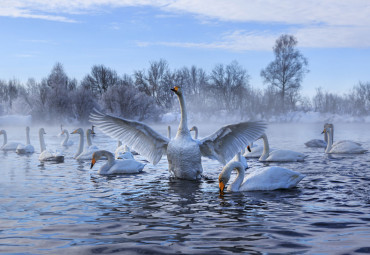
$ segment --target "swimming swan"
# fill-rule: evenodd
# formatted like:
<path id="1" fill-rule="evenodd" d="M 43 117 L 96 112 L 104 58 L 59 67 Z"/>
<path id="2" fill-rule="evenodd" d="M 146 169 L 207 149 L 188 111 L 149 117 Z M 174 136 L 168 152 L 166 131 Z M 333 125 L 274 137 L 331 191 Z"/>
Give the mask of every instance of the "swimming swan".
<path id="1" fill-rule="evenodd" d="M 324 140 L 320 139 L 312 139 L 310 140 L 305 143 L 306 147 L 321 148 L 326 148 L 327 146 L 327 142 L 328 142 L 326 134 L 324 134 Z M 332 125 L 331 124 L 325 123 L 324 126 L 324 130 L 328 125 Z"/>
<path id="2" fill-rule="evenodd" d="M 16 153 L 21 154 L 27 154 L 34 153 L 34 148 L 30 143 L 30 137 L 29 135 L 30 129 L 27 125 L 26 130 L 26 144 L 27 145 L 19 144 L 16 149 Z"/>
<path id="3" fill-rule="evenodd" d="M 145 165 L 133 159 L 122 159 L 124 160 L 118 159 L 119 160 L 114 159 L 114 155 L 110 152 L 105 150 L 100 150 L 93 153 L 91 164 L 91 168 L 93 167 L 97 160 L 98 160 L 103 156 L 107 157 L 108 158 L 108 162 L 106 163 L 100 168 L 98 173 L 103 175 L 116 174 L 125 174 L 138 173 L 142 172 L 143 169 Z"/>
<path id="4" fill-rule="evenodd" d="M 94 152 L 99 150 L 97 146 L 93 145 L 92 146 L 91 140 L 91 136 L 90 138 L 91 133 L 91 129 L 87 129 L 86 132 L 87 142 L 87 146 L 85 150 L 84 147 L 84 133 L 82 128 L 79 128 L 75 130 L 70 134 L 78 134 L 80 135 L 79 144 L 78 150 L 74 156 L 75 159 L 82 160 L 91 160 Z"/>
<path id="5" fill-rule="evenodd" d="M 363 148 L 360 144 L 352 141 L 347 140 L 339 141 L 335 143 L 333 143 L 333 126 L 329 126 L 324 129 L 323 133 L 325 133 L 328 139 L 328 143 L 326 148 L 325 153 L 330 154 L 359 154 L 367 152 L 367 150 Z"/>
<path id="6" fill-rule="evenodd" d="M 67 130 L 65 128 L 60 134 L 60 135 L 64 135 L 66 136 L 62 142 L 61 143 L 62 146 L 69 146 L 73 145 L 73 141 L 70 141 L 69 138 L 69 134 Z"/>
<path id="7" fill-rule="evenodd" d="M 257 169 L 250 173 L 245 177 L 245 169 L 242 164 L 238 161 L 231 161 L 224 167 L 219 176 L 219 186 L 220 194 L 222 195 L 225 187 L 229 180 L 233 169 L 237 169 L 237 177 L 227 188 L 227 190 L 232 192 L 245 191 L 270 190 L 283 189 L 288 189 L 296 186 L 296 185 L 306 176 L 302 174 L 289 169 L 284 168 L 276 166 L 269 167 L 265 167 Z"/>
<path id="8" fill-rule="evenodd" d="M 177 87 L 171 89 L 178 97 L 180 103 L 181 115 L 181 119 L 177 133 L 174 139 L 170 140 L 168 138 L 161 135 L 148 126 L 140 122 L 117 117 L 107 114 L 103 114 L 95 109 L 90 115 L 90 121 L 104 132 L 112 137 L 123 141 L 128 145 L 137 151 L 155 165 L 158 163 L 164 153 L 166 153 L 169 167 L 169 172 L 177 178 L 193 180 L 200 179 L 202 171 L 201 156 L 217 160 L 225 165 L 239 151 L 257 138 L 264 132 L 266 125 L 261 122 L 244 122 L 236 124 L 224 126 L 211 135 L 200 140 L 193 140 L 190 134 L 187 123 L 187 114 L 185 100 L 181 88 Z"/>
<path id="9" fill-rule="evenodd" d="M 260 158 L 259 157 L 259 161 L 282 162 L 287 162 L 304 161 L 305 155 L 302 153 L 289 150 L 281 150 L 279 149 L 271 151 L 270 152 L 268 140 L 266 134 L 264 134 L 259 138 L 263 139 L 264 147 L 263 152 Z"/>
<path id="10" fill-rule="evenodd" d="M 46 134 L 43 128 L 40 128 L 39 131 L 39 139 L 40 143 L 41 153 L 39 156 L 39 160 L 42 161 L 49 161 L 62 162 L 64 161 L 64 157 L 61 152 L 58 151 L 56 152 L 50 150 L 46 150 L 46 146 L 44 140 L 44 134 Z"/>
<path id="11" fill-rule="evenodd" d="M 15 142 L 9 142 L 8 144 L 7 138 L 7 134 L 5 130 L 0 130 L 0 135 L 3 134 L 4 136 L 3 144 L 1 148 L 0 149 L 6 151 L 14 151 L 18 148 L 16 147 L 21 143 Z"/>
<path id="12" fill-rule="evenodd" d="M 115 159 L 134 159 L 134 157 L 130 150 L 130 148 L 126 145 L 122 145 L 122 142 L 120 141 L 118 141 L 118 145 L 115 151 Z"/>

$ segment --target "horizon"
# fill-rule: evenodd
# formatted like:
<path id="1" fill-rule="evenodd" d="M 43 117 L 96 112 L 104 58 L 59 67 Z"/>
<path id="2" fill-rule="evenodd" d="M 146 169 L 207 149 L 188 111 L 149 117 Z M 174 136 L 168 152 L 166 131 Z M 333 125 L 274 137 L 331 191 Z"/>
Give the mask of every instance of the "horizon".
<path id="1" fill-rule="evenodd" d="M 3 57 L 0 67 L 0 79 L 6 80 L 17 79 L 24 84 L 29 77 L 39 81 L 48 75 L 56 62 L 62 63 L 67 75 L 80 81 L 89 73 L 93 65 L 103 65 L 116 71 L 120 76 L 124 74 L 132 75 L 134 71 L 146 69 L 150 62 L 165 59 L 172 70 L 195 65 L 209 73 L 216 64 L 229 64 L 233 59 L 246 69 L 250 77 L 250 85 L 255 88 L 265 88 L 259 72 L 275 59 L 272 50 L 276 40 L 282 34 L 290 34 L 296 37 L 298 41 L 297 47 L 308 60 L 310 72 L 303 78 L 301 94 L 312 97 L 319 86 L 325 91 L 345 94 L 356 84 L 369 81 L 367 63 L 370 58 L 370 4 L 366 1 L 352 1 L 348 3 L 338 3 L 334 0 L 320 1 L 291 2 L 287 0 L 276 3 L 267 0 L 256 3 L 250 3 L 243 1 L 148 1 L 120 1 L 116 0 L 106 1 L 79 0 L 74 2 L 33 0 L 27 2 L 19 0 L 2 4 L 0 8 L 0 26 L 4 40 L 0 42 L 1 53 Z"/>

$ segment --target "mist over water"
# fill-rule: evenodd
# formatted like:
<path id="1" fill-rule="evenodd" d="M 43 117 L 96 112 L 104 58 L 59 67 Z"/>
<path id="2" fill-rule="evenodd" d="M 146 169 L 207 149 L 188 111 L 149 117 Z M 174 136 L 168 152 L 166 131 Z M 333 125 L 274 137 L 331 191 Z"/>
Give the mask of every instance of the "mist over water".
<path id="1" fill-rule="evenodd" d="M 216 161 L 203 158 L 204 180 L 197 182 L 178 180 L 169 177 L 167 161 L 164 156 L 155 167 L 138 154 L 136 159 L 147 164 L 142 175 L 102 176 L 96 173 L 104 161 L 98 161 L 91 170 L 89 161 L 78 162 L 73 158 L 78 146 L 78 135 L 69 135 L 75 144 L 64 150 L 66 162 L 59 164 L 38 162 L 39 150 L 38 125 L 31 126 L 31 140 L 36 152 L 27 156 L 18 155 L 14 152 L 0 152 L 0 253 L 59 254 L 91 253 L 170 254 L 227 254 L 244 253 L 259 254 L 263 253 L 300 254 L 358 254 L 370 252 L 370 160 L 369 153 L 361 155 L 324 155 L 324 149 L 305 148 L 304 142 L 314 138 L 322 138 L 323 123 L 313 124 L 268 124 L 267 134 L 271 148 L 291 149 L 309 155 L 303 163 L 271 163 L 303 173 L 307 176 L 294 189 L 271 191 L 228 193 L 219 198 L 217 177 L 223 166 Z M 370 150 L 369 124 L 335 123 L 334 140 L 351 140 L 361 142 L 364 148 Z M 64 137 L 59 137 L 60 126 L 45 127 L 45 141 L 48 149 L 62 148 L 60 144 Z M 93 137 L 93 144 L 113 152 L 118 142 L 96 130 L 97 135 Z M 25 142 L 25 126 L 1 127 L 7 130 L 9 141 Z M 189 122 L 189 127 L 195 124 L 199 127 L 199 138 L 205 137 L 220 128 L 221 124 L 203 124 Z M 162 135 L 167 135 L 167 125 L 150 125 Z M 250 170 L 266 165 L 255 160 L 248 160 Z M 179 123 L 172 125 L 172 137 L 174 137 Z M 71 132 L 78 127 L 64 126 Z"/>

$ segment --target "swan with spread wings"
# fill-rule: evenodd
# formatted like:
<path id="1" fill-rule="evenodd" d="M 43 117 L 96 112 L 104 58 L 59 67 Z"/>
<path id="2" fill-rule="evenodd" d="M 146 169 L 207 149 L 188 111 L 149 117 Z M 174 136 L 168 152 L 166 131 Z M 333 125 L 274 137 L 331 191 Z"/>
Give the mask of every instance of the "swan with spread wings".
<path id="1" fill-rule="evenodd" d="M 254 141 L 262 135 L 266 129 L 266 125 L 261 122 L 243 122 L 224 126 L 214 133 L 209 136 L 199 140 L 194 140 L 191 136 L 187 121 L 187 114 L 185 100 L 181 87 L 176 86 L 171 89 L 178 97 L 180 104 L 181 118 L 178 130 L 174 139 L 171 140 L 166 137 L 161 135 L 145 124 L 137 121 L 129 120 L 102 113 L 95 109 L 90 115 L 90 120 L 94 125 L 113 138 L 121 140 L 126 144 L 137 151 L 155 165 L 159 162 L 163 154 L 167 154 L 169 168 L 169 172 L 174 176 L 181 179 L 195 180 L 200 179 L 203 171 L 201 161 L 202 156 L 217 160 L 223 164 L 230 160 L 243 148 Z"/>

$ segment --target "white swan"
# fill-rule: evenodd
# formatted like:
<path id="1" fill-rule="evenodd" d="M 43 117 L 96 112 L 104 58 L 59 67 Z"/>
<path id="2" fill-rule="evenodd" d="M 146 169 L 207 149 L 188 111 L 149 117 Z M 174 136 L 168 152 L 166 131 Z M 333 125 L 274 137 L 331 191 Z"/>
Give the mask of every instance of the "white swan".
<path id="1" fill-rule="evenodd" d="M 27 125 L 26 130 L 26 145 L 20 144 L 18 145 L 16 149 L 16 153 L 21 154 L 27 154 L 34 153 L 34 148 L 30 143 L 30 138 L 29 131 L 30 133 L 30 129 Z"/>
<path id="2" fill-rule="evenodd" d="M 4 138 L 2 147 L 0 149 L 6 151 L 14 151 L 18 148 L 16 147 L 21 143 L 15 142 L 9 142 L 8 144 L 7 138 L 7 134 L 5 130 L 0 130 L 0 134 L 4 135 Z"/>
<path id="3" fill-rule="evenodd" d="M 305 143 L 304 143 L 306 147 L 321 148 L 326 148 L 327 146 L 327 141 L 328 143 L 327 137 L 328 136 L 324 135 L 324 140 L 320 139 L 312 139 L 310 140 Z M 324 126 L 324 130 L 328 125 L 332 125 L 331 124 L 325 123 Z"/>
<path id="4" fill-rule="evenodd" d="M 91 168 L 93 167 L 97 160 L 98 160 L 103 156 L 107 157 L 108 159 L 107 163 L 104 164 L 99 170 L 99 174 L 105 175 L 114 174 L 125 174 L 138 173 L 142 172 L 143 169 L 145 165 L 133 159 L 117 159 L 119 160 L 114 159 L 114 155 L 110 152 L 105 150 L 100 150 L 93 153 L 91 164 Z"/>
<path id="5" fill-rule="evenodd" d="M 224 164 L 234 157 L 236 153 L 260 136 L 264 132 L 266 125 L 261 122 L 244 122 L 236 124 L 224 126 L 213 134 L 200 140 L 193 140 L 190 134 L 187 123 L 187 114 L 185 100 L 181 88 L 175 87 L 171 89 L 178 97 L 180 103 L 181 115 L 181 119 L 177 133 L 174 139 L 170 140 L 143 123 L 113 116 L 101 113 L 96 110 L 90 114 L 90 121 L 104 132 L 116 139 L 122 140 L 129 146 L 136 150 L 154 164 L 158 163 L 164 153 L 166 153 L 169 167 L 169 172 L 177 178 L 193 180 L 201 178 L 202 169 L 201 156 L 208 157 L 219 161 Z"/>
<path id="6" fill-rule="evenodd" d="M 80 136 L 79 145 L 78 150 L 74 156 L 75 159 L 82 160 L 91 160 L 94 152 L 99 150 L 97 146 L 93 145 L 92 146 L 91 140 L 91 136 L 90 138 L 91 133 L 91 129 L 86 130 L 87 144 L 87 146 L 85 150 L 84 147 L 84 136 L 83 129 L 81 128 L 79 128 L 75 130 L 70 134 L 79 134 Z"/>
<path id="7" fill-rule="evenodd" d="M 194 140 L 197 140 L 198 138 L 198 130 L 197 126 L 193 126 L 190 130 L 190 131 L 194 131 Z"/>
<path id="8" fill-rule="evenodd" d="M 62 146 L 69 146 L 73 145 L 73 141 L 70 141 L 69 138 L 69 134 L 67 130 L 65 129 L 59 134 L 61 135 L 65 135 L 65 137 L 63 141 L 61 143 Z"/>
<path id="9" fill-rule="evenodd" d="M 252 144 L 247 146 L 247 151 L 244 152 L 243 155 L 246 158 L 257 158 L 261 157 L 262 154 L 264 149 L 264 146 L 254 145 L 252 142 Z"/>
<path id="10" fill-rule="evenodd" d="M 40 143 L 41 153 L 39 156 L 39 160 L 42 161 L 49 161 L 60 162 L 64 162 L 64 157 L 61 152 L 57 151 L 55 152 L 50 150 L 46 150 L 46 147 L 44 139 L 44 134 L 46 134 L 44 130 L 44 128 L 40 128 L 39 131 L 39 139 Z"/>
<path id="11" fill-rule="evenodd" d="M 324 132 L 328 139 L 328 143 L 326 148 L 325 153 L 330 154 L 359 154 L 367 152 L 367 150 L 363 148 L 360 144 L 352 141 L 347 140 L 339 141 L 335 143 L 333 143 L 333 126 L 329 126 L 324 129 L 323 134 Z"/>
<path id="12" fill-rule="evenodd" d="M 222 195 L 225 187 L 229 180 L 233 169 L 237 169 L 237 176 L 233 183 L 230 184 L 227 188 L 227 190 L 232 192 L 243 191 L 272 190 L 281 189 L 288 189 L 296 186 L 296 185 L 306 176 L 302 174 L 289 169 L 284 168 L 276 166 L 269 167 L 265 167 L 257 169 L 250 173 L 244 179 L 245 173 L 245 169 L 242 164 L 238 161 L 231 161 L 224 167 L 219 176 L 219 186 L 220 194 Z"/>
<path id="13" fill-rule="evenodd" d="M 122 142 L 120 141 L 118 141 L 118 145 L 115 151 L 115 159 L 134 159 L 134 157 L 130 150 L 130 148 L 126 145 L 122 145 Z"/>
<path id="14" fill-rule="evenodd" d="M 259 161 L 281 162 L 290 162 L 303 161 L 306 156 L 302 153 L 289 150 L 284 150 L 278 149 L 271 151 L 270 152 L 268 140 L 266 134 L 261 135 L 261 139 L 263 139 L 264 147 L 263 153 L 259 159 Z"/>

